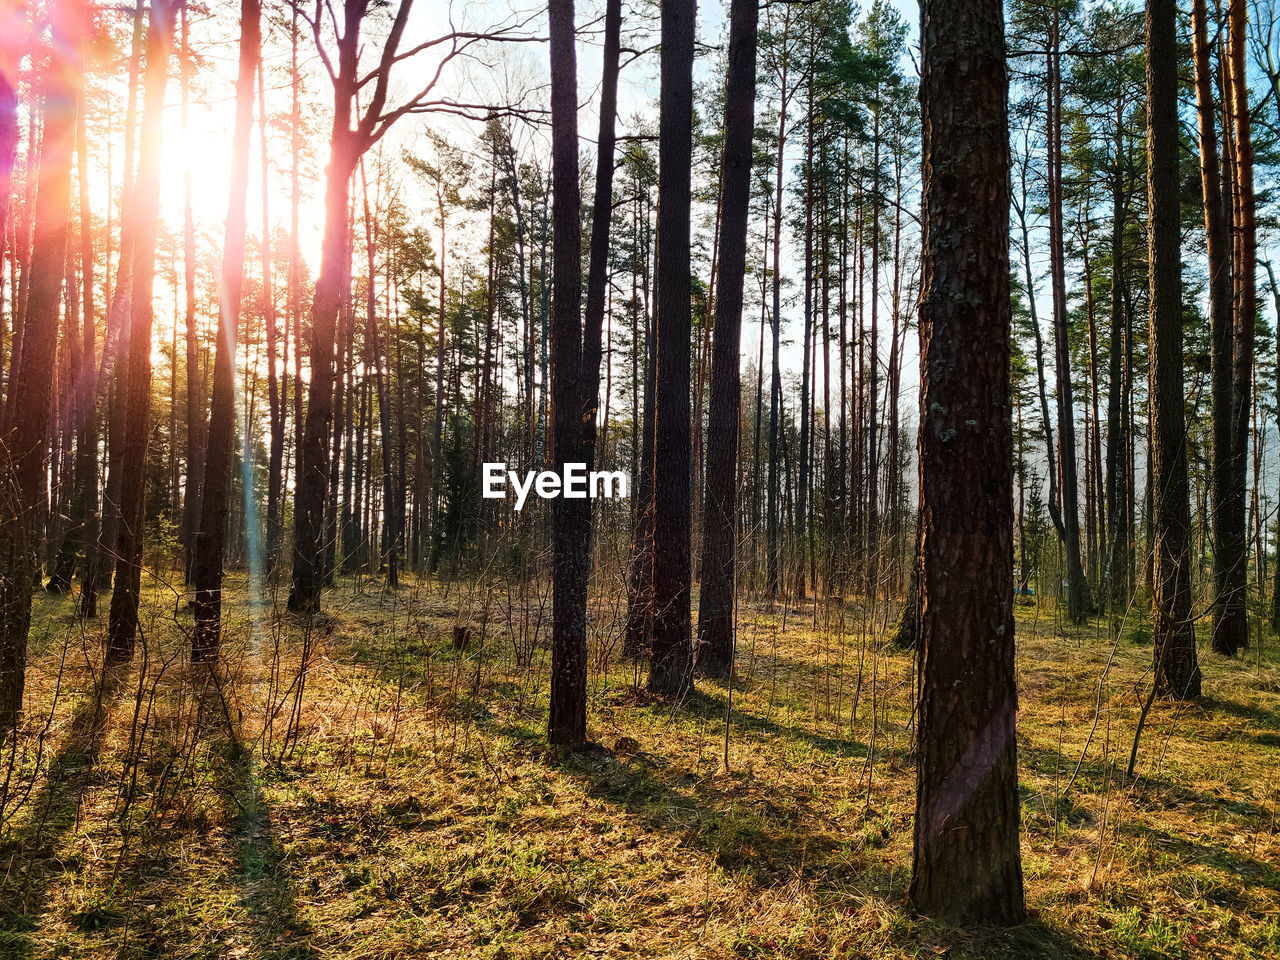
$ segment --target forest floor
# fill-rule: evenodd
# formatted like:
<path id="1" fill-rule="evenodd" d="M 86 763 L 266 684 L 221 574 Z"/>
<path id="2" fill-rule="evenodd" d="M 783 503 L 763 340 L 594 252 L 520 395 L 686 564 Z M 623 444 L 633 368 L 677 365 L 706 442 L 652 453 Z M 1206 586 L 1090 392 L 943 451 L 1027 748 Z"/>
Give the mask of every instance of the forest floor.
<path id="1" fill-rule="evenodd" d="M 242 580 L 230 609 L 225 673 L 212 681 L 183 662 L 191 619 L 176 591 L 154 588 L 133 668 L 95 686 L 102 625 L 79 626 L 68 598 L 40 598 L 33 631 L 26 730 L 8 749 L 0 870 L 0 957 L 345 958 L 726 957 L 1273 957 L 1280 954 L 1280 646 L 1270 632 L 1235 661 L 1201 650 L 1206 698 L 1194 704 L 1154 703 L 1137 748 L 1135 778 L 1126 776 L 1138 717 L 1150 686 L 1149 646 L 1140 623 L 1125 623 L 1115 644 L 1108 622 L 1064 629 L 1051 602 L 1018 607 L 1019 753 L 1023 811 L 1022 854 L 1031 919 L 1013 930 L 959 929 L 912 917 L 903 905 L 911 864 L 913 655 L 878 642 L 895 610 L 852 602 L 741 607 L 737 679 L 732 684 L 703 679 L 685 704 L 654 703 L 642 693 L 642 669 L 618 659 L 623 598 L 609 590 L 594 602 L 588 749 L 558 754 L 543 743 L 550 656 L 542 644 L 551 611 L 545 586 L 409 586 L 391 597 L 370 581 L 343 581 L 326 595 L 327 613 L 313 630 L 249 601 Z M 455 649 L 453 627 L 470 625 L 467 649 Z"/>

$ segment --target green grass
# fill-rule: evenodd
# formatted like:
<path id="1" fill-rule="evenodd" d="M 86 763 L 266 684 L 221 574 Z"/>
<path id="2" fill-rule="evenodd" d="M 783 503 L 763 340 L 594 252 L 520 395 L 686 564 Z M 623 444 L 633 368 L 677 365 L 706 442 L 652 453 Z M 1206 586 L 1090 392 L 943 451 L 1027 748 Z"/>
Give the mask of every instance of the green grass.
<path id="1" fill-rule="evenodd" d="M 1064 629 L 1051 605 L 1018 607 L 1023 864 L 1032 919 L 1014 930 L 957 929 L 910 916 L 903 905 L 912 861 L 914 657 L 875 642 L 898 612 L 893 605 L 741 606 L 738 666 L 726 739 L 727 684 L 703 679 L 694 698 L 677 707 L 644 696 L 642 667 L 617 660 L 619 599 L 612 591 L 594 604 L 588 749 L 566 754 L 544 746 L 549 652 L 529 639 L 550 608 L 533 588 L 409 585 L 397 598 L 346 580 L 328 595 L 292 737 L 288 732 L 303 637 L 302 624 L 249 609 L 243 585 L 236 593 L 226 640 L 226 675 L 214 687 L 183 664 L 190 619 L 173 591 L 157 586 L 147 608 L 145 654 L 97 700 L 92 692 L 101 625 L 76 626 L 69 599 L 41 598 L 36 612 L 26 730 L 18 745 L 15 780 L 33 785 L 20 806 L 6 810 L 0 862 L 0 957 L 523 958 L 570 956 L 705 957 L 1273 957 L 1280 948 L 1280 783 L 1280 666 L 1271 634 L 1235 661 L 1201 651 L 1207 697 L 1195 704 L 1156 703 L 1139 743 L 1136 780 L 1124 776 L 1149 678 L 1149 650 L 1126 624 L 1114 653 L 1106 622 Z M 452 626 L 471 623 L 472 646 L 453 650 Z"/>

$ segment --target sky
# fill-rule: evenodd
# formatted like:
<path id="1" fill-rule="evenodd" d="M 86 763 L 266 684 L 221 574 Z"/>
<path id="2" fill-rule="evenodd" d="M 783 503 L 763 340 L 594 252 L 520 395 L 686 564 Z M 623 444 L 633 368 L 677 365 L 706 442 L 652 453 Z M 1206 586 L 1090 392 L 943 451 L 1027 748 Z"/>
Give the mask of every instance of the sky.
<path id="1" fill-rule="evenodd" d="M 214 15 L 192 14 L 190 48 L 199 59 L 185 116 L 181 106 L 176 71 L 171 75 L 166 108 L 162 223 L 170 238 L 181 236 L 186 175 L 190 178 L 197 237 L 202 251 L 215 258 L 220 253 L 227 198 L 238 24 L 230 2 L 217 3 Z M 489 47 L 479 60 L 455 60 L 442 75 L 439 93 L 464 101 L 495 102 L 524 91 L 532 103 L 546 103 L 547 47 L 539 42 Z M 311 155 L 304 158 L 301 214 L 302 256 L 315 272 L 323 224 L 322 173 L 332 100 L 310 37 L 304 32 L 299 52 L 308 75 L 303 104 Z M 458 29 L 489 29 L 501 23 L 524 35 L 545 36 L 544 6 L 504 0 L 417 0 L 401 49 Z M 268 28 L 266 46 L 268 197 L 273 231 L 288 225 L 289 99 L 287 24 L 278 22 Z M 593 149 L 601 55 L 598 20 L 604 3 L 578 0 L 577 21 L 584 34 L 578 46 L 580 105 L 579 127 L 585 154 Z M 626 66 L 620 79 L 619 125 L 638 115 L 657 123 L 657 55 L 652 53 Z M 420 148 L 427 126 L 445 130 L 457 143 L 468 143 L 476 128 L 446 117 L 405 117 L 369 159 L 369 164 Z M 111 97 L 112 123 L 117 139 L 109 163 L 97 156 L 91 175 L 95 212 L 102 214 L 108 196 L 118 192 L 124 79 L 118 76 Z M 157 348 L 172 336 L 181 266 L 180 252 L 175 263 L 161 266 L 157 297 Z M 397 66 L 392 86 L 392 102 L 416 92 L 439 60 L 428 52 Z M 261 129 L 255 119 L 250 167 L 249 220 L 251 237 L 261 234 Z M 798 344 L 800 304 L 784 306 L 784 377 L 798 376 L 802 351 Z M 699 43 L 707 46 L 725 42 L 725 1 L 699 4 Z M 528 155 L 548 156 L 545 129 L 517 126 L 517 139 Z M 909 353 L 904 359 L 904 413 L 914 411 L 915 369 L 914 337 L 908 337 Z M 418 205 L 427 219 L 426 200 L 406 172 L 396 186 L 413 210 Z M 653 11 L 644 0 L 624 1 L 624 34 L 635 31 L 640 9 Z M 920 15 L 915 0 L 894 0 L 908 25 L 913 45 Z M 744 322 L 743 360 L 757 356 L 759 323 Z M 799 274 L 795 243 L 784 239 L 784 276 Z M 462 247 L 482 243 L 483 230 L 469 230 L 465 217 L 457 226 Z M 717 58 L 709 54 L 698 59 L 699 79 L 708 80 Z M 201 303 L 201 322 L 212 326 L 216 319 L 216 302 Z M 883 283 L 882 315 L 888 312 L 888 283 Z M 798 158 L 796 143 L 786 159 L 789 170 Z M 366 56 L 372 56 L 377 37 L 369 39 Z M 648 45 L 657 37 L 629 37 Z M 656 22 L 651 20 L 646 30 L 656 34 Z"/>

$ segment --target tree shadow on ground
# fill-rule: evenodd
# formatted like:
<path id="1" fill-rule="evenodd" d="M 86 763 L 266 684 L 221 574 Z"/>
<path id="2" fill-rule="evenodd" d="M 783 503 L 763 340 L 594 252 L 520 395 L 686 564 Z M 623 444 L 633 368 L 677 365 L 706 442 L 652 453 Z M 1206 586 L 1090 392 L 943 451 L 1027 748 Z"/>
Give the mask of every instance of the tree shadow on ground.
<path id="1" fill-rule="evenodd" d="M 857 740 L 818 733 L 800 726 L 789 725 L 745 711 L 735 704 L 728 712 L 731 728 L 752 733 L 763 734 L 802 744 L 832 756 L 862 759 L 867 756 L 867 746 Z M 696 688 L 677 707 L 688 715 L 723 722 L 726 715 L 726 695 Z"/>
<path id="2" fill-rule="evenodd" d="M 1187 805 L 1199 805 L 1207 808 L 1245 815 L 1249 813 L 1219 796 L 1195 789 L 1171 779 L 1145 772 L 1140 761 L 1133 781 L 1127 778 L 1123 765 L 1085 759 L 1079 766 L 1079 775 L 1076 779 L 1076 789 L 1088 793 L 1098 793 L 1098 784 L 1110 781 L 1113 789 L 1119 790 L 1127 787 L 1136 791 L 1143 805 L 1177 808 Z M 1079 754 L 1063 753 L 1060 757 L 1055 750 L 1020 744 L 1018 749 L 1020 768 L 1030 769 L 1040 776 L 1050 776 L 1055 765 L 1059 764 L 1060 786 L 1064 789 L 1071 780 L 1079 758 Z"/>
<path id="3" fill-rule="evenodd" d="M 294 886 L 284 865 L 284 855 L 271 807 L 265 797 L 252 752 L 234 740 L 229 740 L 221 752 L 225 771 L 224 816 L 231 829 L 241 896 L 250 938 L 258 956 L 263 958 L 282 957 L 299 960 L 316 955 L 317 951 L 304 940 L 314 932 L 298 912 Z"/>
<path id="4" fill-rule="evenodd" d="M 839 838 L 829 829 L 813 822 L 816 815 L 808 806 L 778 795 L 759 796 L 750 792 L 751 779 L 745 774 L 727 778 L 675 774 L 682 786 L 677 786 L 658 774 L 662 766 L 642 754 L 620 757 L 601 747 L 590 747 L 571 752 L 547 755 L 549 763 L 594 799 L 606 801 L 637 819 L 648 830 L 670 833 L 710 857 L 718 867 L 761 888 L 770 888 L 798 878 L 820 879 L 819 862 L 842 845 Z"/>
<path id="5" fill-rule="evenodd" d="M 1201 865 L 1237 875 L 1243 883 L 1253 886 L 1262 886 L 1280 893 L 1280 871 L 1274 865 L 1262 862 L 1243 852 L 1234 851 L 1214 843 L 1192 838 L 1181 832 L 1176 833 L 1131 820 L 1120 823 L 1116 828 L 1117 833 L 1146 841 L 1162 852 L 1172 854 L 1187 862 Z"/>
<path id="6" fill-rule="evenodd" d="M 663 781 L 642 758 L 621 758 L 598 746 L 548 756 L 550 764 L 577 783 L 594 799 L 608 801 L 637 818 L 646 829 L 678 835 L 684 843 L 710 857 L 720 870 L 751 885 L 759 895 L 771 892 L 790 898 L 798 887 L 807 890 L 839 917 L 874 901 L 905 916 L 910 867 L 870 853 L 886 841 L 876 833 L 840 833 L 839 825 L 814 823 L 815 811 L 790 808 L 770 801 L 747 803 L 736 786 L 722 787 L 704 778 L 691 790 L 683 790 Z M 971 958 L 1078 958 L 1088 960 L 1101 956 L 1071 931 L 1054 928 L 1033 915 L 1026 923 L 1007 930 L 978 926 L 954 926 L 929 920 L 883 927 L 875 936 L 879 950 L 893 944 L 907 952 Z"/>
<path id="7" fill-rule="evenodd" d="M 840 824 L 819 803 L 809 806 L 803 797 L 772 789 L 745 770 L 712 776 L 676 766 L 660 753 L 591 745 L 575 751 L 557 751 L 544 745 L 545 704 L 538 723 L 516 724 L 509 715 L 460 701 L 453 706 L 487 734 L 514 742 L 517 752 L 555 771 L 589 797 L 633 818 L 639 830 L 676 838 L 676 848 L 707 857 L 720 872 L 754 891 L 753 904 L 763 897 L 790 899 L 801 889 L 808 891 L 835 922 L 872 902 L 897 918 L 873 933 L 850 956 L 877 956 L 895 945 L 908 954 L 974 958 L 1076 958 L 1092 960 L 1101 956 L 1077 931 L 1056 928 L 1035 917 L 1008 931 L 908 919 L 904 902 L 910 870 L 908 862 L 889 860 L 889 837 Z M 733 737 L 776 738 L 777 742 L 810 748 L 828 757 L 866 758 L 867 745 L 743 711 L 735 700 L 731 716 Z M 701 689 L 677 703 L 651 703 L 629 696 L 616 705 L 647 712 L 656 720 L 724 722 L 727 689 L 722 682 L 702 678 Z M 486 696 L 525 694 L 525 687 L 507 680 L 485 678 Z M 370 663 L 362 656 L 356 659 L 384 680 L 391 679 L 391 661 Z M 409 695 L 429 702 L 423 691 L 411 685 Z M 742 922 L 752 919 L 744 901 Z M 672 870 L 686 866 L 672 861 Z"/>
<path id="8" fill-rule="evenodd" d="M 184 687 L 193 691 L 195 711 L 179 711 L 176 723 L 152 723 L 137 748 L 144 757 L 163 761 L 149 768 L 151 787 L 137 792 L 133 841 L 121 849 L 118 875 L 112 879 L 110 909 L 84 932 L 114 933 L 121 945 L 138 944 L 149 957 L 215 951 L 221 956 L 304 959 L 315 953 L 301 938 L 310 932 L 297 915 L 291 886 L 279 866 L 283 856 L 255 769 L 253 751 L 242 744 L 231 721 L 222 678 L 195 667 Z M 192 833 L 203 834 L 186 854 L 177 852 Z M 217 808 L 220 816 L 209 817 L 209 805 Z M 162 908 L 180 903 L 177 913 Z M 225 909 L 231 901 L 240 909 Z"/>
<path id="9" fill-rule="evenodd" d="M 1257 723 L 1274 730 L 1280 730 L 1280 716 L 1275 711 L 1215 696 L 1206 696 L 1197 701 L 1197 705 L 1204 709 L 1211 717 L 1216 715 L 1223 714 Z"/>
<path id="10" fill-rule="evenodd" d="M 82 802 L 93 780 L 105 734 L 107 720 L 120 690 L 120 678 L 109 673 L 74 710 L 65 741 L 51 760 L 40 789 L 28 800 L 29 813 L 19 829 L 0 845 L 0 864 L 4 864 L 0 889 L 0 954 L 16 959 L 36 955 L 37 945 L 27 934 L 37 932 L 52 885 L 74 875 L 81 865 L 74 859 L 66 861 L 57 858 L 57 845 L 78 827 Z"/>

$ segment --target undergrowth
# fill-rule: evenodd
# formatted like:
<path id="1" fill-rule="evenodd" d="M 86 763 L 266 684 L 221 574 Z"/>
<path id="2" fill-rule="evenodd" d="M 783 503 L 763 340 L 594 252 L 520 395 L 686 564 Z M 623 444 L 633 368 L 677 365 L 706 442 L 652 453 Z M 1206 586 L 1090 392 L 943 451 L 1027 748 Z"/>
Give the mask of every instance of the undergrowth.
<path id="1" fill-rule="evenodd" d="M 881 642 L 897 606 L 852 601 L 741 606 L 734 682 L 701 678 L 685 703 L 655 702 L 643 692 L 644 665 L 620 660 L 622 603 L 610 592 L 593 599 L 589 746 L 573 753 L 545 747 L 550 603 L 545 585 L 410 584 L 396 596 L 347 580 L 328 594 L 325 616 L 307 625 L 240 583 L 230 603 L 222 670 L 213 675 L 185 664 L 191 616 L 170 592 L 150 596 L 136 663 L 116 677 L 100 675 L 101 624 L 79 624 L 71 599 L 41 598 L 36 613 L 24 733 L 7 746 L 0 884 L 0 956 L 144 958 L 645 957 L 1270 957 L 1280 952 L 1280 783 L 1280 666 L 1271 634 L 1233 661 L 1202 651 L 1206 697 L 1195 704 L 1155 703 L 1145 720 L 1132 779 L 1126 773 L 1150 679 L 1149 650 L 1126 624 L 1064 628 L 1051 603 L 1018 607 L 1023 861 L 1031 920 L 1014 930 L 955 929 L 911 916 L 903 904 L 911 867 L 915 657 Z"/>

